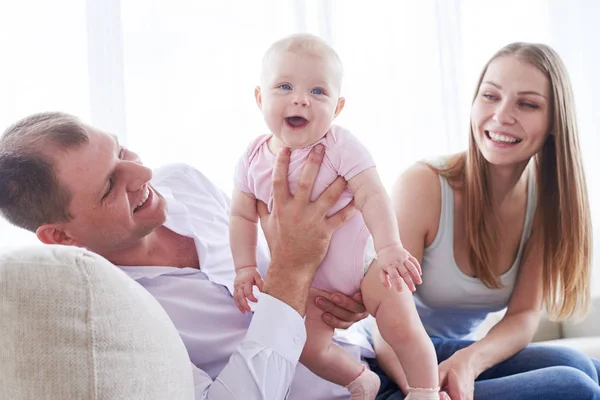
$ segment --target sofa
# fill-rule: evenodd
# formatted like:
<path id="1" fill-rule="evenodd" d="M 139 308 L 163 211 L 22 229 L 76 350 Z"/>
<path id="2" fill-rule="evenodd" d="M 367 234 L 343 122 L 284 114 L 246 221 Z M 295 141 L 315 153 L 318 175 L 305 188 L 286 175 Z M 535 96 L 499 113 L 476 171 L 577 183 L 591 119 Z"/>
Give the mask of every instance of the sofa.
<path id="1" fill-rule="evenodd" d="M 0 253 L 0 399 L 21 399 L 52 400 L 61 399 L 102 400 L 125 399 L 131 400 L 194 399 L 193 377 L 187 352 L 175 328 L 158 302 L 141 287 L 104 258 L 82 249 L 73 247 L 37 245 Z M 535 340 L 554 345 L 563 345 L 575 347 L 594 357 L 600 357 L 600 299 L 595 298 L 595 311 L 580 323 L 564 322 L 560 324 L 543 320 Z M 494 313 L 486 322 L 485 330 L 490 328 L 502 315 Z"/>
<path id="2" fill-rule="evenodd" d="M 137 400 L 194 400 L 193 378 L 188 354 L 178 333 L 164 310 L 151 295 L 123 272 L 103 258 L 90 252 L 74 247 L 38 245 L 0 253 L 0 400 L 114 400 L 118 399 Z"/>
<path id="3" fill-rule="evenodd" d="M 567 320 L 561 322 L 551 321 L 547 316 L 543 316 L 533 339 L 533 343 L 556 346 L 558 345 L 570 347 L 579 350 L 588 355 L 600 360 L 600 296 L 595 296 L 592 300 L 592 305 L 590 313 L 584 318 Z M 490 314 L 480 327 L 477 333 L 477 337 L 482 337 L 501 319 L 505 311 Z"/>

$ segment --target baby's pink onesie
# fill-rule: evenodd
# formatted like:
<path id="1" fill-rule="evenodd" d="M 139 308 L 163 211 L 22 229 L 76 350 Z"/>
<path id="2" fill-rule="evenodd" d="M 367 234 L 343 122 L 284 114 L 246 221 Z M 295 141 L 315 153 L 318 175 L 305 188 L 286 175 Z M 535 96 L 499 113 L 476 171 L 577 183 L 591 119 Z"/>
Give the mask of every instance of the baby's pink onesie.
<path id="1" fill-rule="evenodd" d="M 365 263 L 371 261 L 374 256 L 369 232 L 360 213 L 358 213 L 333 234 L 328 252 L 314 278 L 313 286 L 328 291 L 338 291 L 351 295 L 360 289 L 360 284 L 366 269 Z M 311 146 L 292 151 L 288 177 L 291 194 L 295 192 L 302 169 L 306 162 L 311 148 L 317 144 L 323 144 L 325 148 L 325 157 L 317 177 L 312 194 L 313 201 L 340 175 L 348 181 L 358 174 L 375 165 L 373 160 L 366 148 L 346 129 L 333 125 L 328 133 L 319 141 Z M 267 142 L 273 135 L 264 135 L 254 140 L 236 166 L 235 181 L 237 188 L 246 193 L 251 193 L 256 199 L 265 202 L 271 211 L 273 199 L 271 179 L 275 156 L 270 152 Z M 330 212 L 330 215 L 346 206 L 354 197 L 348 186 Z M 365 257 L 365 251 L 373 256 Z"/>

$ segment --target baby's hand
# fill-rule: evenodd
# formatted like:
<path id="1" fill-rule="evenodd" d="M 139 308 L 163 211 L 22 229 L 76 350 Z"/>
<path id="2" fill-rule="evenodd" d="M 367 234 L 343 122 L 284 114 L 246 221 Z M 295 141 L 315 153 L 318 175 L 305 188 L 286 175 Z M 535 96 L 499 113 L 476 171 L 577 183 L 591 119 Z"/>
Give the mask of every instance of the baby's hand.
<path id="1" fill-rule="evenodd" d="M 256 285 L 261 292 L 262 290 L 263 280 L 258 270 L 255 266 L 250 266 L 238 269 L 234 283 L 234 297 L 237 307 L 242 313 L 247 312 L 251 312 L 247 299 L 253 302 L 257 302 L 257 300 L 253 293 L 253 286 Z"/>
<path id="2" fill-rule="evenodd" d="M 402 291 L 402 279 L 413 293 L 416 289 L 415 284 L 421 284 L 421 268 L 416 258 L 400 245 L 393 245 L 381 249 L 377 254 L 378 265 L 381 267 L 380 276 L 385 287 L 390 288 L 392 283 L 398 291 Z"/>

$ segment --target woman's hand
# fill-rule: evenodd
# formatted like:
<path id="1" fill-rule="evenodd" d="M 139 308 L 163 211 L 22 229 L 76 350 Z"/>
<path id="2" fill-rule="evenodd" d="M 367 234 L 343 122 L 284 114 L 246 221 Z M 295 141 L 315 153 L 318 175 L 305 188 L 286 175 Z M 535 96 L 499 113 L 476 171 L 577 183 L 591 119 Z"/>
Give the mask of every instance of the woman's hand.
<path id="1" fill-rule="evenodd" d="M 341 293 L 333 293 L 313 288 L 312 287 L 309 296 L 314 299 L 316 306 L 326 312 L 321 316 L 324 322 L 334 328 L 339 329 L 347 329 L 353 324 L 367 317 L 368 313 L 362 302 L 362 297 L 360 292 L 355 293 L 351 298 Z"/>
<path id="2" fill-rule="evenodd" d="M 470 361 L 468 356 L 465 352 L 458 351 L 453 356 L 442 362 L 439 366 L 439 373 L 440 387 L 448 392 L 452 400 L 473 400 L 474 392 L 474 383 L 477 376 L 474 370 L 470 365 Z"/>

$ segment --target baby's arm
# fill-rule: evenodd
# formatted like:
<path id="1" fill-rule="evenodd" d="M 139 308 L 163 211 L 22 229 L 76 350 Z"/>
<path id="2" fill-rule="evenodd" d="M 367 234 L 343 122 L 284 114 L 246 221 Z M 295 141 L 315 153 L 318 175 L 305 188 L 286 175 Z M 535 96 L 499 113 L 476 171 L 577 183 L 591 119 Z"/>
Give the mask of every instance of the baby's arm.
<path id="1" fill-rule="evenodd" d="M 403 247 L 400 240 L 396 217 L 392 203 L 380 179 L 375 167 L 371 167 L 351 178 L 348 183 L 350 188 L 354 195 L 355 206 L 362 214 L 366 224 L 372 236 L 380 265 L 389 276 L 389 278 L 397 289 L 401 291 L 402 285 L 399 280 L 403 279 L 411 291 L 415 290 L 414 283 L 421 284 L 421 273 L 418 261 L 407 252 Z M 388 278 L 382 275 L 385 286 L 389 287 Z M 400 267 L 400 272 L 394 271 Z"/>
<path id="2" fill-rule="evenodd" d="M 256 199 L 250 194 L 244 192 L 236 188 L 233 193 L 232 200 L 230 222 L 229 230 L 230 234 L 230 242 L 236 274 L 234 286 L 234 296 L 237 306 L 242 312 L 251 311 L 246 299 L 256 302 L 257 300 L 251 292 L 254 284 L 262 291 L 262 279 L 257 267 L 256 257 L 258 222 L 258 216 L 256 208 Z"/>

